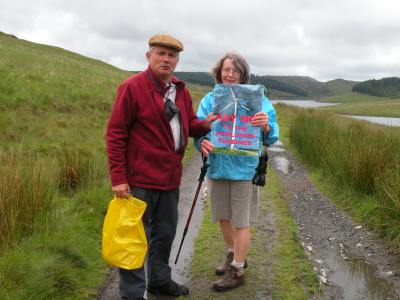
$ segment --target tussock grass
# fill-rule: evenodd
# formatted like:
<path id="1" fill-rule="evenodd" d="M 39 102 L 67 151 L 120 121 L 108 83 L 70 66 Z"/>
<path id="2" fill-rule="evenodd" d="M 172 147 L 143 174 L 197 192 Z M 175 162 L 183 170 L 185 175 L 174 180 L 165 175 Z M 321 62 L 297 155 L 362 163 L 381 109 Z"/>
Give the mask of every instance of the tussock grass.
<path id="1" fill-rule="evenodd" d="M 56 199 L 63 205 L 64 212 L 58 216 L 57 220 L 48 231 L 42 230 L 22 240 L 18 247 L 6 252 L 0 259 L 0 299 L 35 299 L 39 300 L 56 299 L 94 299 L 97 292 L 97 287 L 102 281 L 106 274 L 107 265 L 101 260 L 101 229 L 108 202 L 111 198 L 108 183 L 102 187 L 91 188 L 79 191 L 69 198 L 60 197 Z"/>
<path id="2" fill-rule="evenodd" d="M 17 243 L 23 234 L 31 232 L 35 226 L 41 227 L 48 223 L 53 217 L 56 210 L 56 206 L 54 202 L 54 197 L 57 191 L 58 181 L 58 174 L 55 161 L 48 159 L 39 158 L 32 153 L 14 149 L 7 151 L 0 151 L 0 158 L 1 163 L 0 168 L 0 250 L 4 250 L 7 241 L 13 244 Z"/>
<path id="3" fill-rule="evenodd" d="M 289 126 L 289 133 L 290 143 L 295 147 L 298 154 L 309 166 L 319 174 L 318 179 L 324 182 L 334 199 L 338 200 L 342 206 L 350 210 L 357 219 L 368 224 L 382 235 L 388 238 L 396 247 L 400 247 L 400 191 L 400 129 L 364 123 L 360 121 L 347 119 L 342 117 L 327 113 L 301 109 L 283 108 L 282 112 L 293 117 Z"/>
<path id="4" fill-rule="evenodd" d="M 37 154 L 19 149 L 10 148 L 9 150 L 0 152 L 0 194 L 0 249 L 4 249 L 9 245 L 17 245 L 22 237 L 36 230 L 46 230 L 47 226 L 52 226 L 56 215 L 60 208 L 55 199 L 60 192 L 65 192 L 69 194 L 75 192 L 80 188 L 85 188 L 95 185 L 99 180 L 103 181 L 106 167 L 105 158 L 83 149 L 75 148 L 66 148 L 60 152 L 57 159 L 42 157 Z"/>
<path id="5" fill-rule="evenodd" d="M 78 188 L 87 187 L 94 184 L 99 179 L 103 177 L 106 172 L 106 164 L 105 157 L 92 152 L 88 149 L 77 147 L 67 147 L 60 151 L 59 155 L 60 181 L 59 179 L 61 191 L 70 192 L 76 191 Z"/>

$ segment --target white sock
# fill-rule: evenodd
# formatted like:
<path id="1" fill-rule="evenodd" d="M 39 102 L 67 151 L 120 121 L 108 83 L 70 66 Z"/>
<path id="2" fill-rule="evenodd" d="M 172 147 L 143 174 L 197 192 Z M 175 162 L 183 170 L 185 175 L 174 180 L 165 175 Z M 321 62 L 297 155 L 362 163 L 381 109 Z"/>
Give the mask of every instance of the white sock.
<path id="1" fill-rule="evenodd" d="M 228 252 L 231 253 L 235 252 L 234 251 L 234 249 L 232 248 L 228 248 Z"/>
<path id="2" fill-rule="evenodd" d="M 238 262 L 234 260 L 233 261 L 231 264 L 233 266 L 237 268 L 244 268 L 244 261 L 242 262 Z"/>

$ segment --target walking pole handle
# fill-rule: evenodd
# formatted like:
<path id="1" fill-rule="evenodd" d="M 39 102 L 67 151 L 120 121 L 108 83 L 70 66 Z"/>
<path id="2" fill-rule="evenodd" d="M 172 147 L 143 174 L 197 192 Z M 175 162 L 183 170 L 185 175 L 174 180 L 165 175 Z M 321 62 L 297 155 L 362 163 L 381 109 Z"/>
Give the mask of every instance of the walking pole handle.
<path id="1" fill-rule="evenodd" d="M 200 175 L 198 179 L 199 182 L 203 182 L 208 169 L 209 165 L 207 162 L 208 157 L 202 154 L 203 166 L 202 164 L 201 171 Z"/>

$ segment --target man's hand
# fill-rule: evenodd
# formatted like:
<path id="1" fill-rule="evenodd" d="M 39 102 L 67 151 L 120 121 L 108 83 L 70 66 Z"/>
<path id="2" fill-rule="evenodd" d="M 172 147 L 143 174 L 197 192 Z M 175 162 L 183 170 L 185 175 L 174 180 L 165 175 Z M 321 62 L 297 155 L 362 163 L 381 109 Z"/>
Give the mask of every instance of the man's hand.
<path id="1" fill-rule="evenodd" d="M 209 140 L 205 139 L 203 139 L 201 143 L 200 149 L 203 155 L 207 157 L 208 157 L 209 153 L 213 151 L 214 150 L 214 146 Z"/>
<path id="2" fill-rule="evenodd" d="M 204 127 L 205 128 L 209 130 L 211 129 L 211 123 L 215 121 L 217 118 L 216 114 L 215 116 L 212 112 L 210 113 L 209 113 L 204 121 L 203 125 Z"/>
<path id="3" fill-rule="evenodd" d="M 263 129 L 264 133 L 270 132 L 269 131 L 269 125 L 268 123 L 269 119 L 266 113 L 264 112 L 259 112 L 254 115 L 254 116 L 251 123 L 252 123 L 253 126 L 260 127 Z"/>
<path id="4" fill-rule="evenodd" d="M 114 186 L 112 186 L 112 192 L 119 198 L 127 198 L 129 194 L 130 190 L 129 185 L 126 183 L 122 184 L 121 184 Z"/>

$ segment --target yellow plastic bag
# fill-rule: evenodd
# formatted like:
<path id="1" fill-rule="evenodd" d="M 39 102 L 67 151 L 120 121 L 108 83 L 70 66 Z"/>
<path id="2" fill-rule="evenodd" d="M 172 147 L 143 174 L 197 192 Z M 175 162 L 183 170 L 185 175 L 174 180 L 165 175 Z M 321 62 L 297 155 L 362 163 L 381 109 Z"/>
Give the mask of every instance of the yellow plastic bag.
<path id="1" fill-rule="evenodd" d="M 109 204 L 107 213 L 104 220 L 102 240 L 102 256 L 105 261 L 112 266 L 124 269 L 130 270 L 139 268 L 143 266 L 145 257 L 147 252 L 147 241 L 142 220 L 143 214 L 146 208 L 146 203 L 136 198 L 130 196 L 127 198 L 114 198 Z"/>

